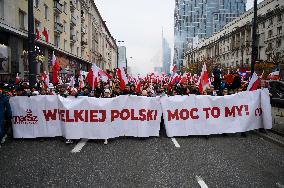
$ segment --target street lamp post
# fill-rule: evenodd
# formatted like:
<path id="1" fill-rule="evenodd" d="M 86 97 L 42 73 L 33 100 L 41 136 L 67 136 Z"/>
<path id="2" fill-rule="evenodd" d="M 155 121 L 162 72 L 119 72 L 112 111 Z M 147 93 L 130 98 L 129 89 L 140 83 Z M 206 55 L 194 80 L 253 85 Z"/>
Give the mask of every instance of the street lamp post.
<path id="1" fill-rule="evenodd" d="M 257 59 L 257 53 L 256 42 L 257 38 L 256 34 L 257 26 L 257 0 L 254 0 L 254 15 L 253 22 L 252 41 L 252 45 L 251 62 L 251 77 L 255 71 L 255 63 Z"/>
<path id="2" fill-rule="evenodd" d="M 36 83 L 36 71 L 35 54 L 35 40 L 34 27 L 34 23 L 33 4 L 33 0 L 28 0 L 28 53 L 29 71 L 29 83 L 30 87 L 34 86 Z"/>

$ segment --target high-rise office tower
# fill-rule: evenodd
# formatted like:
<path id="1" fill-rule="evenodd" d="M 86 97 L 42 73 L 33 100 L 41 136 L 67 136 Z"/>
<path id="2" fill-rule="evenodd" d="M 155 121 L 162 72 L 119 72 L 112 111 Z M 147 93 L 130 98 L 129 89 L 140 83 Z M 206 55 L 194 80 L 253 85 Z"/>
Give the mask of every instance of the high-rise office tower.
<path id="1" fill-rule="evenodd" d="M 168 42 L 167 41 L 162 32 L 162 72 L 166 73 L 164 74 L 168 74 L 170 73 L 171 57 L 171 49 Z"/>
<path id="2" fill-rule="evenodd" d="M 174 29 L 175 40 L 174 45 L 174 64 L 176 64 L 179 69 L 183 65 L 184 57 L 184 53 L 187 47 L 191 46 L 195 43 L 198 38 L 210 37 L 213 33 L 218 31 L 227 23 L 231 21 L 246 11 L 246 0 L 175 0 L 175 8 L 174 19 L 175 24 Z"/>

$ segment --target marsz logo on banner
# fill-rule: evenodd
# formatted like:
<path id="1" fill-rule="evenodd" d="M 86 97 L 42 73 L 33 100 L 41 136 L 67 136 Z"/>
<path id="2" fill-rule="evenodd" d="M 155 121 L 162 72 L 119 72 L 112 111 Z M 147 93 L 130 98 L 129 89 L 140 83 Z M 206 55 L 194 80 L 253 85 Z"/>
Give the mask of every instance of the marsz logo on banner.
<path id="1" fill-rule="evenodd" d="M 59 120 L 63 122 L 105 122 L 107 117 L 107 110 L 70 110 L 54 109 L 52 110 L 43 110 L 43 113 L 46 121 L 50 121 Z M 157 119 L 158 111 L 156 110 L 142 109 L 138 110 L 132 109 L 122 109 L 121 111 L 117 110 L 110 110 L 110 116 L 111 122 L 112 122 L 119 119 L 124 121 L 128 120 L 145 121 L 152 121 Z"/>
<path id="2" fill-rule="evenodd" d="M 36 124 L 38 121 L 38 117 L 33 115 L 32 112 L 32 110 L 31 109 L 27 109 L 26 112 L 27 114 L 24 116 L 13 116 L 13 123 L 16 124 Z"/>

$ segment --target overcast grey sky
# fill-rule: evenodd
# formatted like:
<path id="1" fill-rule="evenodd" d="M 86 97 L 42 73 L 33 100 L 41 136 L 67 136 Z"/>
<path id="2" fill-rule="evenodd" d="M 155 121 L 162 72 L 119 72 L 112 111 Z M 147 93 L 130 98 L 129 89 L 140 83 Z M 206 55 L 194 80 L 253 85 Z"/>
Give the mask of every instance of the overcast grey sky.
<path id="1" fill-rule="evenodd" d="M 164 31 L 165 36 L 173 49 L 174 25 L 174 0 L 94 0 L 97 6 L 110 31 L 115 39 L 125 41 L 124 45 L 127 47 L 127 54 L 129 65 L 134 69 L 133 72 L 142 72 L 144 73 L 152 71 L 154 66 L 160 63 L 162 39 L 161 40 L 162 32 L 162 26 Z M 253 0 L 247 0 L 247 10 L 253 6 Z M 134 57 L 131 59 L 128 57 Z"/>

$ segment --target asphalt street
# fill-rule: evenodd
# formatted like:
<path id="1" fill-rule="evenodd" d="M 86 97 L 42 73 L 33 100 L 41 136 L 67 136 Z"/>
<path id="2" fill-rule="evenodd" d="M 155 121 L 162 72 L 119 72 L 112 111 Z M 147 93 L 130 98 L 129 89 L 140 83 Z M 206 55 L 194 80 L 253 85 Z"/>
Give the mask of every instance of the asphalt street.
<path id="1" fill-rule="evenodd" d="M 255 187 L 259 188 L 280 187 L 284 186 L 284 148 L 265 140 L 253 133 L 249 133 L 247 137 L 242 137 L 238 134 L 225 136 L 221 135 L 211 136 L 207 139 L 201 136 L 179 137 L 175 140 L 164 136 L 144 139 L 134 138 L 119 138 L 109 140 L 109 145 L 104 145 L 102 140 L 90 140 L 80 143 L 79 149 L 74 152 L 74 148 L 78 147 L 76 143 L 67 146 L 60 138 L 49 138 L 42 141 L 35 139 L 8 140 L 0 150 L 0 187 L 207 187 Z"/>

